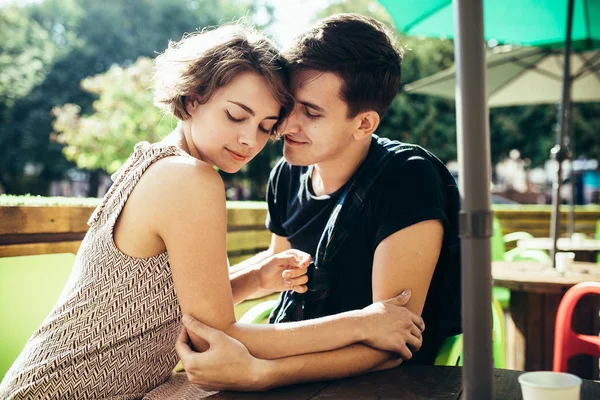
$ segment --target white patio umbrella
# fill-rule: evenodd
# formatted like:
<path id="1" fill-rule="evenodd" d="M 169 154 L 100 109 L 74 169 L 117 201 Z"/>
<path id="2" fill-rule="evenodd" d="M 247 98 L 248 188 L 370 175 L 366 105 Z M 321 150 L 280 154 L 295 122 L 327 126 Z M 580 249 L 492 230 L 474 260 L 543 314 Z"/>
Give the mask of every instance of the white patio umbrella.
<path id="1" fill-rule="evenodd" d="M 564 68 L 564 53 L 562 49 L 502 46 L 489 51 L 486 58 L 486 91 L 489 107 L 499 107 L 517 105 L 550 104 L 560 102 Z M 571 102 L 600 102 L 600 50 L 591 51 L 571 53 L 570 64 L 572 69 L 571 86 Z M 405 91 L 412 93 L 432 95 L 450 99 L 455 98 L 456 71 L 454 66 L 443 71 L 404 86 Z M 573 191 L 571 191 L 570 203 L 569 234 L 574 233 L 574 218 Z M 567 130 L 568 143 L 572 143 L 571 130 Z"/>
<path id="2" fill-rule="evenodd" d="M 486 59 L 486 92 L 489 107 L 499 107 L 517 105 L 552 104 L 560 101 L 564 63 L 564 55 L 562 49 L 554 49 L 527 47 L 499 46 L 488 52 Z M 591 102 L 600 101 L 600 50 L 586 52 L 572 53 L 570 60 L 572 70 L 571 95 L 571 102 Z M 438 96 L 448 99 L 455 99 L 456 71 L 455 66 L 404 86 L 406 92 Z"/>

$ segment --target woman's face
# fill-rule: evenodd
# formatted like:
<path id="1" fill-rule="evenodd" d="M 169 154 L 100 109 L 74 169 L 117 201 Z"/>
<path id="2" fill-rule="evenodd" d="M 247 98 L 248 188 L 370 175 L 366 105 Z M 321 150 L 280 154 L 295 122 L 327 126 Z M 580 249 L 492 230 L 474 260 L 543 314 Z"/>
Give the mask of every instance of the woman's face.
<path id="1" fill-rule="evenodd" d="M 269 138 L 274 125 L 277 121 L 280 110 L 280 105 L 272 95 L 266 80 L 258 74 L 251 72 L 244 72 L 239 74 L 227 85 L 217 90 L 206 104 L 189 101 L 186 107 L 192 118 L 185 121 L 188 125 L 195 151 L 191 150 L 192 154 L 196 153 L 200 159 L 226 172 L 231 173 L 237 172 L 263 149 Z"/>

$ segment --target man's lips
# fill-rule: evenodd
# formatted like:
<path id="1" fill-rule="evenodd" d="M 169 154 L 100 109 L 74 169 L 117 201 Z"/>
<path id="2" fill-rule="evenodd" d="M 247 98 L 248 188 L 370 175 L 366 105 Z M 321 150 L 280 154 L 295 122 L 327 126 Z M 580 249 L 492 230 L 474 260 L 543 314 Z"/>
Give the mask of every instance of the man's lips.
<path id="1" fill-rule="evenodd" d="M 285 139 L 286 143 L 293 145 L 307 144 L 308 142 L 305 141 L 301 141 L 296 138 L 293 138 L 289 136 L 284 136 L 284 141 Z"/>

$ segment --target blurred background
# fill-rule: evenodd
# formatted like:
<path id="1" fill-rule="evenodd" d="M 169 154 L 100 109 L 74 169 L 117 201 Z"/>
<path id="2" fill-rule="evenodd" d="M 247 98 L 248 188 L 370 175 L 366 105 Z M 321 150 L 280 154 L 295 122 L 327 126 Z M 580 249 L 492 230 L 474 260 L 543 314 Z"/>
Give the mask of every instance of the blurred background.
<path id="1" fill-rule="evenodd" d="M 169 40 L 179 40 L 183 33 L 242 17 L 248 17 L 282 46 L 318 19 L 340 12 L 355 12 L 372 16 L 394 28 L 391 17 L 376 0 L 102 0 L 0 0 L 0 194 L 82 197 L 102 197 L 111 183 L 109 176 L 119 168 L 139 141 L 158 141 L 175 127 L 177 121 L 163 116 L 152 104 L 151 75 L 153 57 L 166 48 Z M 493 199 L 494 203 L 548 204 L 551 200 L 550 187 L 557 167 L 549 159 L 549 153 L 556 140 L 557 105 L 544 105 L 490 108 Z M 431 96 L 408 94 L 400 91 L 376 132 L 381 136 L 421 145 L 433 152 L 452 170 L 456 171 L 456 127 L 454 102 Z M 600 103 L 574 103 L 572 114 L 573 152 L 574 162 L 566 167 L 563 199 L 574 189 L 575 204 L 600 204 Z M 400 41 L 406 50 L 402 73 L 403 85 L 453 66 L 453 44 L 451 40 L 405 37 L 399 32 Z M 273 142 L 237 175 L 223 174 L 229 200 L 264 200 L 266 183 L 270 169 L 281 156 L 281 143 Z"/>

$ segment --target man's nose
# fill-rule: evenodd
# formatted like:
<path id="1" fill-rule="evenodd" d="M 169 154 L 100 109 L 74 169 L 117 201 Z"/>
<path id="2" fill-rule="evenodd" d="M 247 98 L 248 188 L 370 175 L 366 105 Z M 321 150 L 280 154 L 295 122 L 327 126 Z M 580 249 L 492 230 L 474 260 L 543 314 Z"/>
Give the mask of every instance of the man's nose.
<path id="1" fill-rule="evenodd" d="M 280 124 L 279 131 L 284 135 L 289 134 L 293 134 L 298 133 L 301 129 L 300 121 L 299 116 L 300 108 L 296 105 L 288 117 Z"/>

